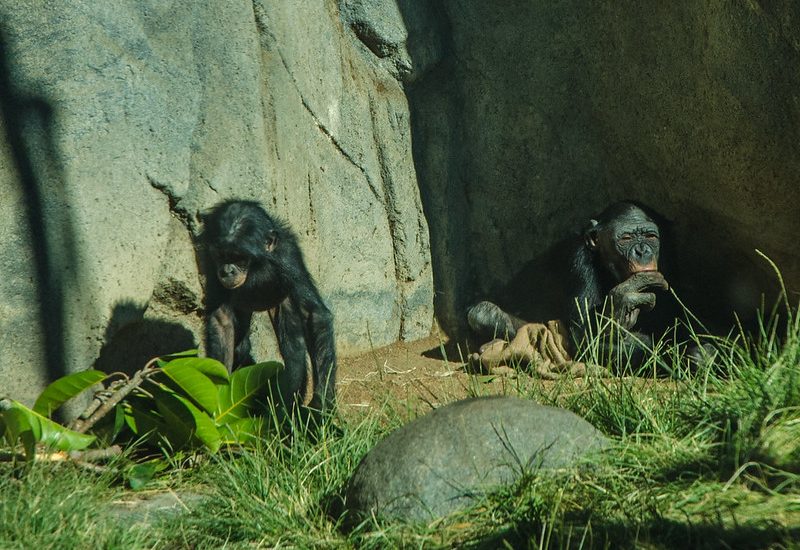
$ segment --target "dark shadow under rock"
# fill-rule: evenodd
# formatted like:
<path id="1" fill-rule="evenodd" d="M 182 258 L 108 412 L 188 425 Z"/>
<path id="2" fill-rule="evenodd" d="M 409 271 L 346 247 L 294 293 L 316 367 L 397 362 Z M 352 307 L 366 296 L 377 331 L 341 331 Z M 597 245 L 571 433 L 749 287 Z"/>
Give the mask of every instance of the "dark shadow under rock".
<path id="1" fill-rule="evenodd" d="M 106 339 L 93 368 L 109 373 L 120 372 L 130 375 L 141 369 L 153 358 L 197 348 L 197 341 L 191 330 L 179 323 L 163 319 L 145 318 L 143 309 L 129 302 L 121 302 L 114 307 L 111 319 L 106 329 Z"/>

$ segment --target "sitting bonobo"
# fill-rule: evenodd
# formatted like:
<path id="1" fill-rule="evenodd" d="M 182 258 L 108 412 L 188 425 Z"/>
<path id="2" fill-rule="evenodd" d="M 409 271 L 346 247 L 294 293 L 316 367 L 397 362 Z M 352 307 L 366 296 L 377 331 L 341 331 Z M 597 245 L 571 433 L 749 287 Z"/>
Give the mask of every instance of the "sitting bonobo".
<path id="1" fill-rule="evenodd" d="M 570 268 L 572 291 L 564 308 L 564 317 L 568 319 L 573 348 L 582 344 L 588 338 L 600 337 L 601 353 L 613 349 L 620 349 L 630 357 L 633 365 L 641 364 L 645 353 L 652 345 L 652 335 L 667 328 L 673 320 L 649 319 L 647 323 L 640 322 L 640 314 L 653 309 L 656 304 L 656 291 L 668 290 L 668 283 L 658 269 L 660 238 L 658 225 L 640 207 L 628 202 L 621 202 L 612 205 L 590 222 L 575 250 Z M 467 316 L 468 324 L 473 332 L 483 338 L 503 337 L 510 341 L 526 322 L 507 313 L 491 302 L 481 302 L 468 309 Z M 609 317 L 625 331 L 609 330 Z"/>

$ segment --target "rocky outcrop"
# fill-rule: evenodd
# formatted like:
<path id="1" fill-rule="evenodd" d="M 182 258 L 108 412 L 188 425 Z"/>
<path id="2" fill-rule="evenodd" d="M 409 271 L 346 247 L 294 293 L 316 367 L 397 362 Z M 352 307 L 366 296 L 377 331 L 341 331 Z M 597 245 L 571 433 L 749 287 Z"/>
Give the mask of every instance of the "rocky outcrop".
<path id="1" fill-rule="evenodd" d="M 542 3 L 517 0 L 502 3 L 450 0 L 442 3 L 446 54 L 442 62 L 409 87 L 418 175 L 431 233 L 436 288 L 456 291 L 436 294 L 437 317 L 449 329 L 462 323 L 464 306 L 479 298 L 495 298 L 514 278 L 534 278 L 547 270 L 548 249 L 614 200 L 633 199 L 653 207 L 673 223 L 670 231 L 675 289 L 696 308 L 729 321 L 732 307 L 746 318 L 758 304 L 760 292 L 776 285 L 773 271 L 754 251 L 759 248 L 778 264 L 791 291 L 800 291 L 800 253 L 795 239 L 800 229 L 800 30 L 800 4 L 793 2 L 660 3 L 559 1 Z M 532 303 L 547 301 L 549 292 L 539 282 L 527 281 Z M 553 318 L 544 311 L 538 322 Z"/>
<path id="2" fill-rule="evenodd" d="M 776 277 L 754 249 L 759 248 L 777 263 L 791 292 L 800 289 L 800 255 L 797 248 L 800 165 L 800 4 L 793 2 L 663 3 L 657 7 L 635 2 L 510 2 L 379 0 L 240 0 L 222 3 L 162 2 L 47 3 L 20 0 L 0 2 L 0 108 L 0 389 L 28 399 L 49 378 L 100 362 L 110 367 L 199 342 L 203 291 L 193 244 L 201 212 L 224 197 L 261 199 L 274 214 L 288 218 L 299 234 L 309 266 L 336 317 L 338 345 L 342 354 L 428 334 L 434 316 L 451 335 L 463 322 L 464 305 L 480 297 L 491 298 L 516 280 L 528 300 L 541 305 L 555 295 L 527 274 L 548 280 L 553 245 L 614 199 L 629 198 L 650 205 L 672 222 L 667 235 L 678 258 L 669 281 L 701 313 L 748 315 Z M 255 352 L 261 358 L 275 355 L 267 322 L 255 326 Z"/>
<path id="3" fill-rule="evenodd" d="M 243 197 L 262 201 L 272 213 L 289 220 L 300 237 L 308 265 L 335 316 L 339 351 L 343 354 L 429 334 L 433 320 L 431 267 L 427 224 L 423 214 L 413 165 L 408 105 L 399 77 L 413 70 L 408 62 L 401 72 L 371 51 L 344 21 L 335 2 L 322 0 L 297 2 L 260 0 L 217 3 L 174 2 L 47 5 L 32 1 L 4 2 L 0 10 L 0 30 L 3 36 L 3 138 L 0 142 L 0 297 L 0 385 L 3 393 L 30 400 L 46 379 L 99 363 L 110 369 L 200 342 L 203 290 L 193 243 L 199 228 L 198 214 L 224 197 Z M 267 359 L 276 353 L 266 317 L 254 329 L 256 355 Z M 392 24 L 403 29 L 399 13 Z"/>

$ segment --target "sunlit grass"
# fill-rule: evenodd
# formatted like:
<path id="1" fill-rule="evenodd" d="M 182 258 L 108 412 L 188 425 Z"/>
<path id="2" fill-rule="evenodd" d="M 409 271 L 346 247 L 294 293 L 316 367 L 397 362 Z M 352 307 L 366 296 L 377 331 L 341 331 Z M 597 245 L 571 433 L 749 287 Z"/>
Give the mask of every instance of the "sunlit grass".
<path id="1" fill-rule="evenodd" d="M 39 464 L 27 467 L 4 464 L 0 470 L 0 549 L 13 550 L 138 548 L 147 548 L 157 538 L 148 533 L 143 524 L 133 525 L 129 522 L 119 522 L 109 514 L 109 504 L 120 491 L 112 488 L 113 479 L 109 476 L 89 473 L 69 464 Z"/>
<path id="2" fill-rule="evenodd" d="M 410 415 L 403 403 L 390 403 L 341 425 L 341 431 L 265 441 L 256 449 L 218 454 L 192 467 L 190 473 L 170 472 L 154 483 L 162 491 L 180 491 L 188 486 L 205 497 L 185 513 L 150 522 L 146 529 L 110 515 L 108 504 L 121 490 L 118 479 L 69 467 L 35 467 L 27 471 L 9 465 L 0 471 L 0 548 L 404 548 L 408 547 L 547 548 L 600 548 L 793 547 L 800 538 L 800 319 L 785 304 L 765 314 L 753 336 L 738 328 L 726 337 L 706 337 L 699 325 L 690 323 L 689 340 L 713 345 L 713 353 L 698 365 L 690 366 L 675 348 L 659 344 L 636 376 L 560 380 L 546 383 L 535 380 L 509 382 L 504 392 L 576 411 L 612 439 L 615 445 L 595 467 L 526 478 L 487 497 L 472 508 L 428 524 L 408 525 L 367 522 L 352 532 L 344 532 L 336 515 L 337 494 L 364 454 Z M 187 468 L 176 460 L 175 469 Z"/>

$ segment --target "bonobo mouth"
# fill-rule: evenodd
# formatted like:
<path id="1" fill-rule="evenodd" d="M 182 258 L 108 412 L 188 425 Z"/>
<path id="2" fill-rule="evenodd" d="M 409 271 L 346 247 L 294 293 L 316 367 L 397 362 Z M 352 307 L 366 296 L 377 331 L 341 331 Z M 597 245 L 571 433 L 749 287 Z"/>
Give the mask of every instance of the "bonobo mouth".
<path id="1" fill-rule="evenodd" d="M 236 278 L 228 279 L 219 279 L 222 286 L 226 289 L 231 290 L 236 289 L 240 287 L 244 284 L 246 280 L 246 276 L 241 276 Z"/>
<path id="2" fill-rule="evenodd" d="M 654 272 L 658 271 L 657 263 L 651 262 L 647 264 L 629 264 L 629 270 L 631 276 L 637 273 L 650 272 Z"/>

